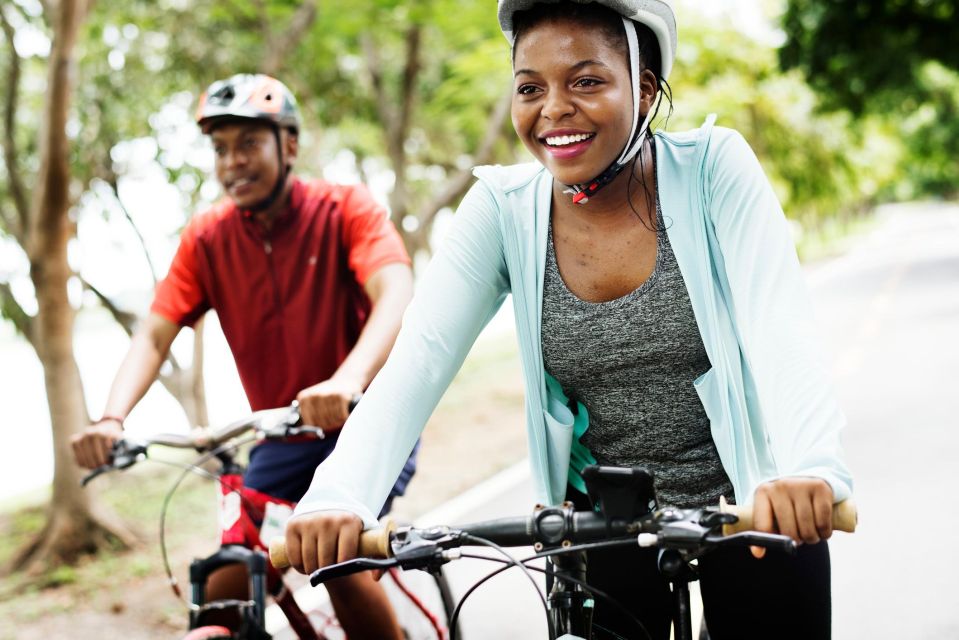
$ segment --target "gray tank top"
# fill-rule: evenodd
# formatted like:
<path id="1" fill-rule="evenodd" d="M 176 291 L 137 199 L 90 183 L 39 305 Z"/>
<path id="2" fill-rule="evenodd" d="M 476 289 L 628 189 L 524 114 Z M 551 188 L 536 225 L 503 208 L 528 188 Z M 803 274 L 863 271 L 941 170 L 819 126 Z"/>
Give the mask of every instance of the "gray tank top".
<path id="1" fill-rule="evenodd" d="M 583 403 L 589 414 L 589 427 L 581 440 L 601 465 L 645 467 L 654 473 L 660 504 L 688 508 L 716 505 L 721 494 L 732 500 L 733 488 L 722 466 L 710 432 L 710 424 L 692 382 L 710 367 L 686 288 L 666 234 L 657 197 L 657 253 L 654 270 L 648 279 L 633 292 L 612 301 L 593 303 L 580 300 L 565 286 L 556 263 L 551 224 L 546 259 L 543 305 L 542 342 L 545 368 L 562 386 L 568 396 Z"/>

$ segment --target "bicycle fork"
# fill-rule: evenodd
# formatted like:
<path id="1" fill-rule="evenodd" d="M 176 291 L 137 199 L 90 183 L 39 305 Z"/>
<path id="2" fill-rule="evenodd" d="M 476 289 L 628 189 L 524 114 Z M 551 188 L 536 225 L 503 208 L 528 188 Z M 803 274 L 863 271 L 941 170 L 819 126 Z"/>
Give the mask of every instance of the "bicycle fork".
<path id="1" fill-rule="evenodd" d="M 207 578 L 215 571 L 227 565 L 239 563 L 246 565 L 249 577 L 249 589 L 252 599 L 249 603 L 234 602 L 239 606 L 244 630 L 240 636 L 252 640 L 268 640 L 270 636 L 265 629 L 265 605 L 267 562 L 265 554 L 237 545 L 227 545 L 205 559 L 194 560 L 190 566 L 190 577 L 193 603 L 202 607 L 190 613 L 190 628 L 195 628 L 201 621 L 203 607 L 206 603 L 205 588 Z"/>
<path id="2" fill-rule="evenodd" d="M 551 586 L 549 590 L 548 604 L 550 625 L 555 634 L 554 638 L 578 638 L 587 639 L 591 636 L 592 619 L 594 602 L 592 597 L 579 585 L 563 578 L 567 577 L 584 582 L 586 581 L 586 553 L 581 551 L 576 553 L 555 555 L 549 560 L 554 572 L 553 576 L 548 574 L 547 579 Z"/>

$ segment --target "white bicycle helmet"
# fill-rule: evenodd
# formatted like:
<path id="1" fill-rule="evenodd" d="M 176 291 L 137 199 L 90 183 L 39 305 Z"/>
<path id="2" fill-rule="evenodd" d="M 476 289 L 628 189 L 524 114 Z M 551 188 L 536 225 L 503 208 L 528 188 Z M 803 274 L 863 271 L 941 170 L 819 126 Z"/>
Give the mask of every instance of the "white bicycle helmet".
<path id="1" fill-rule="evenodd" d="M 611 182 L 635 156 L 642 146 L 643 139 L 653 113 L 652 108 L 639 126 L 639 51 L 635 23 L 643 24 L 651 30 L 657 39 L 661 54 L 660 78 L 667 80 L 675 58 L 677 35 L 675 18 L 669 0 L 565 0 L 582 4 L 596 3 L 618 13 L 622 17 L 627 41 L 634 109 L 630 134 L 619 157 L 605 170 L 593 179 L 577 185 L 568 185 L 566 192 L 572 194 L 573 203 L 585 204 L 591 196 Z M 515 45 L 513 18 L 516 12 L 531 9 L 534 5 L 559 3 L 564 0 L 498 0 L 498 17 L 501 28 L 511 47 Z"/>
<path id="2" fill-rule="evenodd" d="M 666 0 L 568 0 L 582 4 L 596 3 L 609 8 L 624 17 L 649 27 L 657 37 L 661 52 L 661 77 L 667 80 L 675 58 L 677 39 L 677 32 L 675 18 L 670 2 Z M 562 0 L 498 0 L 498 18 L 503 33 L 512 46 L 514 42 L 513 29 L 513 14 L 518 11 L 528 10 L 536 4 L 558 3 Z"/>

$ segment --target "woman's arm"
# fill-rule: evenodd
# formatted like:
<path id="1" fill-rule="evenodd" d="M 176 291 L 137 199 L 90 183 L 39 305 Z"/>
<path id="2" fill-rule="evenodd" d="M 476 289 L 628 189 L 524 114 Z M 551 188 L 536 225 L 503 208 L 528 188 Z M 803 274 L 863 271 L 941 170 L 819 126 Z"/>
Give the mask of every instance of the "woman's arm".
<path id="1" fill-rule="evenodd" d="M 346 423 L 333 454 L 317 469 L 310 489 L 299 503 L 287 529 L 287 542 L 292 566 L 307 572 L 353 554 L 360 521 L 371 526 L 427 420 L 479 334 L 509 292 L 497 202 L 486 185 L 477 182 L 464 199 L 455 216 L 451 230 L 417 284 L 417 291 L 404 316 L 403 324 L 389 358 Z"/>
<path id="2" fill-rule="evenodd" d="M 788 225 L 775 195 L 753 151 L 737 132 L 715 129 L 707 162 L 709 209 L 721 249 L 731 296 L 727 302 L 734 317 L 743 353 L 753 375 L 772 454 L 782 478 L 764 482 L 756 492 L 757 527 L 771 529 L 774 521 L 786 535 L 812 542 L 831 533 L 831 511 L 828 503 L 850 497 L 852 479 L 843 461 L 839 435 L 845 421 L 820 355 L 812 317 L 811 304 Z"/>

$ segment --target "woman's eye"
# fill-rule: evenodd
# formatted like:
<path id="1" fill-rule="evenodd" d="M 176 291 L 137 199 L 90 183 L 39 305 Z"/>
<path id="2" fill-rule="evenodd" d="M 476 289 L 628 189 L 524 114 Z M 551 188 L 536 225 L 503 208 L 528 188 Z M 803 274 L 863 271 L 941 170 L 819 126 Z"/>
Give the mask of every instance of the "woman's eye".
<path id="1" fill-rule="evenodd" d="M 526 84 L 518 87 L 517 94 L 522 95 L 529 95 L 534 93 L 537 91 L 537 87 L 534 85 Z"/>
<path id="2" fill-rule="evenodd" d="M 600 80 L 593 78 L 581 78 L 576 81 L 575 86 L 582 87 L 590 87 L 597 86 L 602 83 Z"/>

